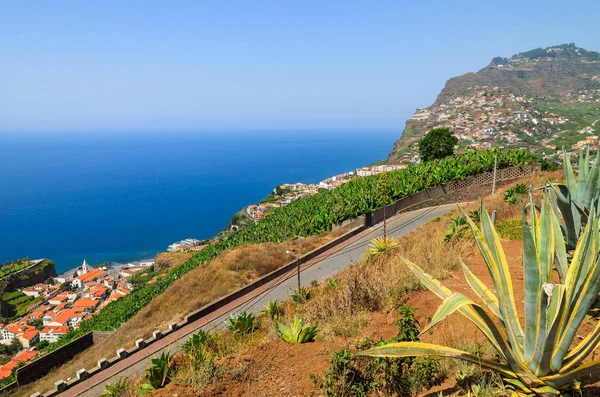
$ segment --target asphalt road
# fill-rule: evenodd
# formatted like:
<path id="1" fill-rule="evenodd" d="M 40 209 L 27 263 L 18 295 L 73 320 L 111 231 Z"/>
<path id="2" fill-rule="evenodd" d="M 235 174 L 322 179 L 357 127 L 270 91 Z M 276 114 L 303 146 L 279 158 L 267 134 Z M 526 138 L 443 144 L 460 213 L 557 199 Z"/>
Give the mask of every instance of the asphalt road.
<path id="1" fill-rule="evenodd" d="M 128 377 L 139 373 L 143 373 L 150 358 L 160 355 L 164 351 L 177 352 L 183 343 L 188 339 L 189 335 L 200 329 L 215 331 L 223 328 L 230 314 L 234 314 L 245 311 L 257 313 L 262 310 L 264 306 L 269 300 L 276 299 L 285 300 L 297 286 L 297 273 L 293 271 L 289 273 L 223 308 L 221 312 L 210 315 L 176 331 L 163 339 L 107 369 L 61 394 L 61 396 L 98 396 L 103 392 L 105 385 L 114 383 L 121 377 Z M 352 263 L 360 260 L 372 239 L 382 235 L 383 224 L 379 224 L 362 232 L 345 243 L 332 249 L 304 265 L 301 272 L 301 282 L 304 286 L 309 285 L 312 280 L 321 280 L 329 278 Z M 388 235 L 399 237 L 407 234 L 436 217 L 444 214 L 456 208 L 456 203 L 441 206 L 423 209 L 398 215 L 388 220 L 387 225 Z"/>

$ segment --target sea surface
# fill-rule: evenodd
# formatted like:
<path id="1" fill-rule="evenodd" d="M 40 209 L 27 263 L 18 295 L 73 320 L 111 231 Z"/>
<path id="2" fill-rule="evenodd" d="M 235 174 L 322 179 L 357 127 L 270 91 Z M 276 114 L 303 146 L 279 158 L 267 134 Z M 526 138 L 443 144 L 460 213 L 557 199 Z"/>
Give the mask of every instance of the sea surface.
<path id="1" fill-rule="evenodd" d="M 79 265 L 85 259 L 92 264 L 106 261 L 122 263 L 152 257 L 173 242 L 190 237 L 201 239 L 213 236 L 228 225 L 229 218 L 244 206 L 257 202 L 279 184 L 297 182 L 314 183 L 331 176 L 373 163 L 386 157 L 400 131 L 291 131 L 270 132 L 247 132 L 136 134 L 80 134 L 24 136 L 16 134 L 0 136 L 0 263 L 27 256 L 34 258 L 49 258 L 55 261 L 57 272 L 61 273 Z"/>

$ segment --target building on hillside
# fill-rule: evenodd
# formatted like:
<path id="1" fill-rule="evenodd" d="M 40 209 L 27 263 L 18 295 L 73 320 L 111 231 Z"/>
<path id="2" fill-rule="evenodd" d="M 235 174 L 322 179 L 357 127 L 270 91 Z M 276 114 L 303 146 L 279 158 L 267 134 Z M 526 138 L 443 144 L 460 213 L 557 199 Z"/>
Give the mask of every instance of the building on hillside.
<path id="1" fill-rule="evenodd" d="M 82 311 L 89 312 L 93 312 L 100 303 L 101 303 L 100 300 L 95 300 L 88 298 L 80 298 L 75 301 L 73 305 L 74 310 L 75 309 L 79 309 Z"/>
<path id="2" fill-rule="evenodd" d="M 142 266 L 139 266 L 135 267 L 124 267 L 122 268 L 120 273 L 121 277 L 127 278 L 144 271 L 147 270 L 147 267 Z"/>
<path id="3" fill-rule="evenodd" d="M 145 267 L 153 266 L 155 263 L 155 259 L 153 258 L 149 259 L 140 260 L 140 266 L 147 266 Z"/>
<path id="4" fill-rule="evenodd" d="M 87 264 L 86 260 L 84 259 L 82 266 L 78 267 L 76 272 L 77 276 L 80 276 L 89 272 L 92 271 L 93 268 Z"/>
<path id="5" fill-rule="evenodd" d="M 87 314 L 78 309 L 65 309 L 48 321 L 44 321 L 45 326 L 69 326 L 74 328 L 78 327 L 79 323 L 85 318 L 86 315 Z M 44 316 L 44 320 L 47 318 Z"/>
<path id="6" fill-rule="evenodd" d="M 60 337 L 65 335 L 69 330 L 69 326 L 46 326 L 40 333 L 40 339 L 41 341 L 45 340 L 51 343 L 58 341 Z"/>
<path id="7" fill-rule="evenodd" d="M 184 252 L 189 250 L 196 246 L 201 244 L 201 241 L 196 239 L 189 238 L 184 240 L 183 240 L 173 244 L 169 245 L 167 251 L 172 252 Z"/>
<path id="8" fill-rule="evenodd" d="M 102 269 L 94 269 L 89 271 L 74 278 L 71 282 L 72 287 L 80 289 L 84 288 L 85 284 L 89 282 L 95 281 L 105 275 L 107 273 Z"/>
<path id="9" fill-rule="evenodd" d="M 3 379 L 11 375 L 12 371 L 15 367 L 21 363 L 27 364 L 33 360 L 33 358 L 37 356 L 38 352 L 36 351 L 27 351 L 27 350 L 19 353 L 10 361 L 4 365 L 0 366 L 0 379 Z"/>
<path id="10" fill-rule="evenodd" d="M 17 338 L 21 344 L 24 348 L 31 348 L 33 347 L 40 341 L 39 336 L 39 332 L 36 328 L 32 330 L 28 330 L 24 332 L 17 335 Z"/>
<path id="11" fill-rule="evenodd" d="M 26 332 L 35 330 L 35 327 L 22 323 L 13 323 L 9 324 L 2 328 L 1 332 L 3 340 L 7 340 L 10 341 L 16 339 L 20 335 Z"/>

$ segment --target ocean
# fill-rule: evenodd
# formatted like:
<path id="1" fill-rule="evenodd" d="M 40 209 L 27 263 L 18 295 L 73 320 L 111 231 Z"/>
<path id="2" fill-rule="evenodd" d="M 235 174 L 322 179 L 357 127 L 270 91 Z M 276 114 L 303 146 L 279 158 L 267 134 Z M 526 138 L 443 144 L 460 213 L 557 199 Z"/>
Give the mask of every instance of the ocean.
<path id="1" fill-rule="evenodd" d="M 282 132 L 231 132 L 207 133 L 39 135 L 35 137 L 0 136 L 0 263 L 23 257 L 48 258 L 55 261 L 57 272 L 61 273 L 77 266 L 85 259 L 91 264 L 107 261 L 122 263 L 152 257 L 172 243 L 185 238 L 208 238 L 227 226 L 231 216 L 243 207 L 260 200 L 278 184 L 298 182 L 314 183 L 331 176 L 373 163 L 386 157 L 400 131 L 286 131 Z"/>

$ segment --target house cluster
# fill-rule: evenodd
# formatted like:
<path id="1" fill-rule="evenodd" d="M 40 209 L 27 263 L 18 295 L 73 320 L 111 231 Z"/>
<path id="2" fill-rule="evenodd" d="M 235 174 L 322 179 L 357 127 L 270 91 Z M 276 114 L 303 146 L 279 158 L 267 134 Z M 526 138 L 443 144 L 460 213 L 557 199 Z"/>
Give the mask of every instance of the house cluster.
<path id="1" fill-rule="evenodd" d="M 382 165 L 366 167 L 363 167 L 356 170 L 356 175 L 360 177 L 374 175 L 395 170 L 406 168 L 406 165 L 389 165 L 385 164 L 387 165 Z"/>
<path id="2" fill-rule="evenodd" d="M 600 102 L 600 89 L 584 89 L 586 90 L 581 90 L 571 94 L 570 98 L 571 102 L 588 103 L 596 103 Z M 594 78 L 599 76 L 595 76 L 591 78 L 594 80 Z M 600 81 L 599 79 L 594 81 Z"/>
<path id="3" fill-rule="evenodd" d="M 449 127 L 461 141 L 460 146 L 480 150 L 487 149 L 492 146 L 509 147 L 522 147 L 525 140 L 532 138 L 543 142 L 543 147 L 552 140 L 559 137 L 559 133 L 568 128 L 570 120 L 563 115 L 536 110 L 534 103 L 540 99 L 531 96 L 515 94 L 495 86 L 480 86 L 476 85 L 465 90 L 457 97 L 433 105 L 429 107 L 417 109 L 414 115 L 407 122 L 407 129 L 421 131 L 441 127 Z M 584 89 L 563 97 L 561 101 L 595 103 L 600 102 L 600 89 Z M 418 140 L 416 136 L 409 149 L 400 160 L 404 164 L 418 162 Z M 595 133 L 592 127 L 587 127 L 577 132 L 588 134 Z M 591 76 L 592 81 L 600 81 L 600 76 Z M 589 142 L 581 142 L 580 145 L 589 145 Z"/>
<path id="4" fill-rule="evenodd" d="M 27 364 L 33 360 L 37 356 L 38 352 L 36 351 L 25 350 L 20 352 L 7 363 L 1 366 L 0 367 L 0 380 L 6 378 L 10 376 L 13 369 L 22 364 Z"/>
<path id="5" fill-rule="evenodd" d="M 38 302 L 28 308 L 27 314 L 16 321 L 9 324 L 0 324 L 0 343 L 8 345 L 17 340 L 24 349 L 33 349 L 40 341 L 55 342 L 72 328 L 78 328 L 82 321 L 92 316 L 99 310 L 109 303 L 131 293 L 126 279 L 111 275 L 103 268 L 92 268 L 85 261 L 68 282 L 72 289 L 61 291 L 60 284 L 40 283 L 22 290 L 26 295 L 38 298 Z M 14 359 L 13 366 L 29 360 L 27 352 L 17 355 Z M 5 366 L 0 367 L 0 375 L 6 372 L 10 374 L 11 367 Z"/>
<path id="6" fill-rule="evenodd" d="M 200 250 L 202 245 L 202 241 L 191 238 L 187 238 L 189 239 L 182 240 L 173 244 L 169 245 L 167 251 L 170 252 L 184 252 L 195 251 Z"/>

